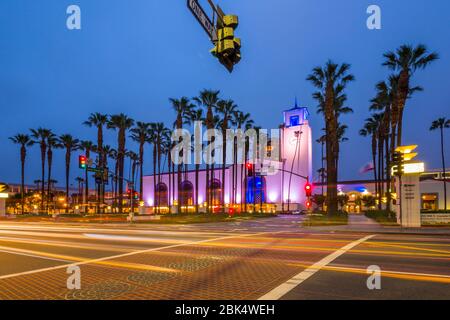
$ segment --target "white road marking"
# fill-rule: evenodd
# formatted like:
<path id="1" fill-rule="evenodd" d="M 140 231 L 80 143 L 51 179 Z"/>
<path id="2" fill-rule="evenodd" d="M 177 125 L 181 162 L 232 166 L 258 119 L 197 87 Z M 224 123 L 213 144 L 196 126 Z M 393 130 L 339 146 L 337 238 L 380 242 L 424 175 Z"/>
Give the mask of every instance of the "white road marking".
<path id="1" fill-rule="evenodd" d="M 326 266 L 337 258 L 361 243 L 375 236 L 376 235 L 370 235 L 350 243 L 334 252 L 307 268 L 284 283 L 280 285 L 258 299 L 259 300 L 277 300 L 281 298 L 296 287 L 306 280 L 312 276 L 322 268 Z"/>
<path id="2" fill-rule="evenodd" d="M 282 232 L 260 232 L 262 233 L 248 234 L 243 234 L 233 235 L 222 237 L 197 241 L 193 241 L 185 243 L 166 246 L 148 249 L 134 251 L 122 254 L 100 258 L 83 261 L 75 263 L 71 263 L 57 266 L 39 269 L 32 270 L 18 273 L 0 276 L 0 280 L 5 279 L 11 278 L 19 276 L 33 274 L 48 271 L 56 270 L 66 268 L 69 266 L 78 266 L 93 263 L 99 262 L 131 256 L 137 254 L 145 253 L 167 249 L 179 247 L 199 244 L 209 242 L 224 240 L 234 238 L 256 236 L 264 234 L 277 234 Z"/>

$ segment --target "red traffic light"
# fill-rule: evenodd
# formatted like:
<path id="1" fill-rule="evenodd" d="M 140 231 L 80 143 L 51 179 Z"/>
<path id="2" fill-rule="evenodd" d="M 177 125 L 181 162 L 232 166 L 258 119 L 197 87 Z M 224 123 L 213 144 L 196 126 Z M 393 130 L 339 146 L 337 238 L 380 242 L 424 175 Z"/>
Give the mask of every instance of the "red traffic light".
<path id="1" fill-rule="evenodd" d="M 308 210 L 309 209 L 310 209 L 312 205 L 312 202 L 309 200 L 307 200 L 305 204 Z"/>
<path id="2" fill-rule="evenodd" d="M 254 167 L 252 163 L 247 163 L 246 165 L 248 176 L 250 177 L 254 175 Z"/>
<path id="3" fill-rule="evenodd" d="M 305 187 L 305 190 L 306 196 L 309 197 L 312 195 L 312 186 L 308 181 L 305 185 L 304 189 Z"/>

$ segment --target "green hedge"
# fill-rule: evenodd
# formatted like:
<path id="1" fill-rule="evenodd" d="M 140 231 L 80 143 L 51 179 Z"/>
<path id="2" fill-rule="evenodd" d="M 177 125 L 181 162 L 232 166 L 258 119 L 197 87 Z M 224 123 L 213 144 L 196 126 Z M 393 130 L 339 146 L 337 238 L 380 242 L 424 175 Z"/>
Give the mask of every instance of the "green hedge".
<path id="1" fill-rule="evenodd" d="M 397 222 L 396 214 L 394 212 L 385 210 L 370 210 L 365 212 L 365 216 L 374 220 L 380 223 L 389 224 L 396 224 Z"/>

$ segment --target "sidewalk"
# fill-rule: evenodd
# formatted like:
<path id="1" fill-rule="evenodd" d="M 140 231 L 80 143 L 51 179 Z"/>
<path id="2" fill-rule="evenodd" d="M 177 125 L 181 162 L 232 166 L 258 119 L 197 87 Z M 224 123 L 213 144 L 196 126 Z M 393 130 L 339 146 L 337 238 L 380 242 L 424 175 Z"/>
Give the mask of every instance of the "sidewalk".
<path id="1" fill-rule="evenodd" d="M 437 235 L 450 236 L 450 227 L 433 227 L 411 228 L 404 228 L 397 226 L 383 226 L 377 222 L 369 218 L 364 215 L 350 214 L 349 216 L 348 225 L 337 226 L 323 227 L 312 227 L 315 229 L 319 229 L 325 231 L 338 231 L 374 233 L 397 234 L 404 234 Z"/>

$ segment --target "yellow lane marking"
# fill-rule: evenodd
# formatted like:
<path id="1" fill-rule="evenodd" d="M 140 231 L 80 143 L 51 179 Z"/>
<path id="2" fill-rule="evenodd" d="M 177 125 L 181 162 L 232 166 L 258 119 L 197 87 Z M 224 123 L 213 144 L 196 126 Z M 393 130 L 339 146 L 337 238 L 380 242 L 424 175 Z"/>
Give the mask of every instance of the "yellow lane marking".
<path id="1" fill-rule="evenodd" d="M 49 240 L 40 240 L 20 238 L 8 237 L 0 237 L 0 242 L 7 242 L 20 243 L 36 245 L 48 246 L 55 247 L 72 248 L 88 250 L 101 250 L 108 251 L 125 252 L 129 252 L 131 249 L 119 248 L 110 246 L 100 245 L 89 243 L 82 245 L 78 245 L 67 242 L 57 242 Z"/>
<path id="2" fill-rule="evenodd" d="M 300 252 L 305 251 L 320 251 L 329 252 L 338 249 L 337 247 L 323 247 L 301 246 L 286 246 L 273 244 L 269 243 L 253 244 L 248 244 L 250 245 L 231 243 L 218 242 L 214 243 L 201 244 L 205 246 L 240 248 L 245 248 L 258 250 L 262 249 L 267 250 L 283 250 Z M 438 254 L 426 253 L 406 252 L 398 251 L 376 250 L 369 250 L 353 249 L 348 252 L 351 253 L 356 253 L 376 255 L 378 254 L 391 255 L 411 256 L 416 257 L 435 257 L 450 258 L 450 254 Z"/>
<path id="3" fill-rule="evenodd" d="M 81 262 L 89 261 L 89 259 L 75 256 L 57 254 L 39 251 L 13 248 L 8 247 L 0 246 L 0 249 L 6 250 L 12 253 L 16 252 L 21 254 L 25 254 L 44 257 L 44 258 L 48 258 L 64 260 L 68 261 Z M 144 270 L 149 271 L 172 272 L 180 272 L 180 270 L 149 265 L 131 263 L 120 261 L 96 261 L 92 264 L 97 264 L 106 266 L 133 269 Z"/>
<path id="4" fill-rule="evenodd" d="M 405 245 L 426 246 L 435 246 L 450 247 L 450 244 L 424 243 L 426 242 L 395 242 L 381 241 L 371 240 L 365 242 L 360 245 L 364 246 L 368 246 L 372 244 L 377 244 L 390 246 L 393 245 Z M 291 239 L 287 238 L 278 238 L 276 239 L 288 243 L 297 244 L 301 244 L 306 242 L 341 243 L 347 243 L 351 239 L 343 240 L 324 239 L 302 238 Z M 252 240 L 272 241 L 276 238 L 262 237 L 251 238 L 251 241 L 244 241 L 246 243 L 255 242 Z"/>
<path id="5" fill-rule="evenodd" d="M 450 276 L 446 275 L 431 274 L 419 273 L 381 270 L 381 276 L 382 276 L 407 280 L 423 281 L 445 283 L 450 283 Z M 369 273 L 364 269 L 358 268 L 344 267 L 330 266 L 326 266 L 319 269 L 323 270 L 332 271 L 353 273 L 366 275 Z M 310 268 L 309 265 L 294 263 L 290 263 L 286 265 L 306 268 Z"/>
<path id="6" fill-rule="evenodd" d="M 379 247 L 382 246 L 387 247 L 391 247 L 405 249 L 421 251 L 435 252 L 439 253 L 450 254 L 450 251 L 444 250 L 438 250 L 434 249 L 417 247 L 401 245 L 397 245 L 385 244 L 380 245 L 373 243 L 370 245 L 374 245 Z"/>

